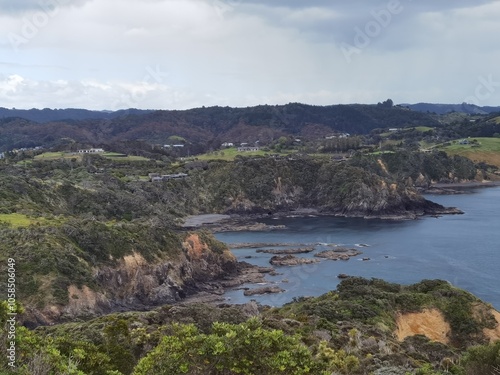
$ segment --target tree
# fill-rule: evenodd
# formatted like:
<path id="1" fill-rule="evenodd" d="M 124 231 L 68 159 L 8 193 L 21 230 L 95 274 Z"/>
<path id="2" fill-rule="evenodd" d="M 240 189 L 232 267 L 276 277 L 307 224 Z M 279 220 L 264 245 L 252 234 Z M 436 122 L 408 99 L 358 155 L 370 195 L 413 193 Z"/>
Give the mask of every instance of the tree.
<path id="1" fill-rule="evenodd" d="M 178 374 L 205 375 L 253 374 L 257 375 L 280 374 L 322 374 L 319 362 L 315 362 L 309 349 L 301 343 L 298 336 L 287 336 L 282 330 L 270 330 L 263 328 L 261 323 L 256 317 L 246 322 L 236 325 L 224 323 L 213 323 L 211 334 L 201 334 L 194 325 L 184 325 L 174 324 L 170 335 L 164 337 L 158 346 L 138 363 L 134 375 L 174 375 Z"/>

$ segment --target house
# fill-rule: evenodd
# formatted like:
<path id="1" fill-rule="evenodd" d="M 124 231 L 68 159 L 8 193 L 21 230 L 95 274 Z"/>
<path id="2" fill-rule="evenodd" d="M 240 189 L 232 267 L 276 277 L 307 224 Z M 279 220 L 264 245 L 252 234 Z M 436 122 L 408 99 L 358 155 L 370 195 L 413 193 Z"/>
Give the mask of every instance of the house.
<path id="1" fill-rule="evenodd" d="M 153 181 L 153 179 L 161 177 L 160 176 L 160 174 L 158 173 L 149 173 L 148 176 L 149 180 L 152 181 Z"/>
<path id="2" fill-rule="evenodd" d="M 336 134 L 324 137 L 328 140 L 332 139 L 341 138 L 346 138 L 350 137 L 350 133 L 339 133 L 341 134 Z"/>
<path id="3" fill-rule="evenodd" d="M 459 142 L 460 145 L 466 145 L 470 144 L 469 140 L 465 139 L 461 140 Z"/>
<path id="4" fill-rule="evenodd" d="M 89 149 L 82 149 L 77 151 L 77 153 L 93 154 L 98 153 L 103 153 L 105 152 L 104 149 L 100 148 L 93 148 Z"/>
<path id="5" fill-rule="evenodd" d="M 241 146 L 236 150 L 239 152 L 250 152 L 259 151 L 260 149 L 259 147 L 253 146 Z"/>
<path id="6" fill-rule="evenodd" d="M 223 147 L 233 147 L 234 145 L 234 143 L 230 142 L 225 142 L 220 146 Z"/>
<path id="7" fill-rule="evenodd" d="M 148 175 L 151 182 L 162 181 L 164 181 L 172 179 L 180 179 L 188 177 L 188 174 L 184 173 L 171 174 L 161 175 L 157 173 L 149 173 Z"/>
<path id="8" fill-rule="evenodd" d="M 172 174 L 164 175 L 161 176 L 163 180 L 175 179 L 179 179 L 187 177 L 188 175 L 184 173 L 180 173 L 176 174 Z"/>

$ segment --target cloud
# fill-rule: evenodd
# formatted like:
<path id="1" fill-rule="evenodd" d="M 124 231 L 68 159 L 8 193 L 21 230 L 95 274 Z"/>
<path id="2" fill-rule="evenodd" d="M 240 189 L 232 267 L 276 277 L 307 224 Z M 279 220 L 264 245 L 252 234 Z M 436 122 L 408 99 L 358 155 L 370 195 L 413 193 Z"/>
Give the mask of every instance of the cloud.
<path id="1" fill-rule="evenodd" d="M 8 0 L 0 0 L 0 13 L 14 14 L 38 11 L 43 10 L 52 12 L 55 9 L 63 7 L 72 6 L 80 6 L 87 2 L 92 0 L 14 0 L 16 1 Z"/>
<path id="2" fill-rule="evenodd" d="M 388 22 L 376 17 L 389 9 L 391 2 L 360 0 L 350 2 L 337 0 L 320 1 L 200 0 L 108 0 L 68 2 L 15 51 L 7 37 L 11 32 L 23 36 L 23 24 L 36 13 L 0 13 L 0 45 L 2 80 L 1 99 L 17 107 L 37 106 L 52 107 L 77 106 L 98 109 L 115 109 L 119 106 L 145 108 L 187 108 L 191 106 L 214 105 L 244 106 L 265 103 L 272 104 L 297 101 L 319 104 L 358 102 L 377 102 L 391 97 L 395 102 L 429 101 L 460 101 L 474 92 L 480 78 L 490 76 L 500 81 L 500 73 L 496 66 L 500 53 L 496 47 L 496 37 L 499 33 L 500 1 L 464 1 L 442 2 L 399 0 L 401 11 L 392 14 Z M 484 104 L 494 104 L 500 101 L 500 89 L 484 100 Z M 365 34 L 371 32 L 365 45 L 355 44 L 360 31 Z M 36 1 L 18 2 L 19 9 L 35 9 Z M 345 45 L 350 45 L 358 49 L 346 58 Z M 10 77 L 22 77 L 21 83 Z"/>

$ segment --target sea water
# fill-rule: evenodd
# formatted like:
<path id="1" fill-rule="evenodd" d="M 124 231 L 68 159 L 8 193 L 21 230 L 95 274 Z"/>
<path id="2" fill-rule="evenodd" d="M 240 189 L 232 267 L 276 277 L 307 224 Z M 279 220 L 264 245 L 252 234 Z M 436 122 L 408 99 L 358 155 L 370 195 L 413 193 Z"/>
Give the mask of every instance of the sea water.
<path id="1" fill-rule="evenodd" d="M 410 284 L 426 279 L 443 279 L 474 294 L 500 310 L 500 188 L 479 188 L 460 195 L 434 195 L 425 197 L 445 206 L 457 207 L 466 213 L 462 215 L 447 215 L 439 217 L 423 217 L 416 220 L 396 221 L 373 219 L 330 217 L 316 217 L 268 219 L 262 221 L 268 224 L 285 225 L 286 229 L 263 232 L 228 232 L 215 234 L 218 239 L 227 243 L 289 243 L 298 248 L 314 244 L 314 253 L 295 255 L 299 257 L 312 257 L 319 251 L 330 249 L 332 244 L 358 249 L 364 253 L 345 261 L 323 260 L 319 263 L 292 267 L 275 267 L 279 275 L 265 277 L 268 283 L 283 288 L 285 292 L 277 294 L 245 297 L 242 290 L 231 290 L 224 295 L 230 303 L 243 303 L 253 299 L 263 304 L 278 306 L 291 301 L 293 297 L 308 296 L 317 296 L 335 289 L 339 282 L 338 274 L 383 279 L 393 283 Z M 238 259 L 258 266 L 270 266 L 269 261 L 273 254 L 257 253 L 255 248 L 232 249 Z M 252 288 L 256 285 L 243 285 Z"/>

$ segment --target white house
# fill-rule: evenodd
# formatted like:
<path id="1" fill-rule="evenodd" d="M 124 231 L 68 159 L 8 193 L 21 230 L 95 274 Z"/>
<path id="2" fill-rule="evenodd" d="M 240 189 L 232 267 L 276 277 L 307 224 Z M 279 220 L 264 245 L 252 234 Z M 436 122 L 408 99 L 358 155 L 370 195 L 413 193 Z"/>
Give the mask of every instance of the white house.
<path id="1" fill-rule="evenodd" d="M 100 148 L 92 148 L 90 149 L 86 149 L 78 150 L 77 153 L 85 153 L 90 154 L 99 153 L 103 153 L 105 152 L 104 149 Z"/>

